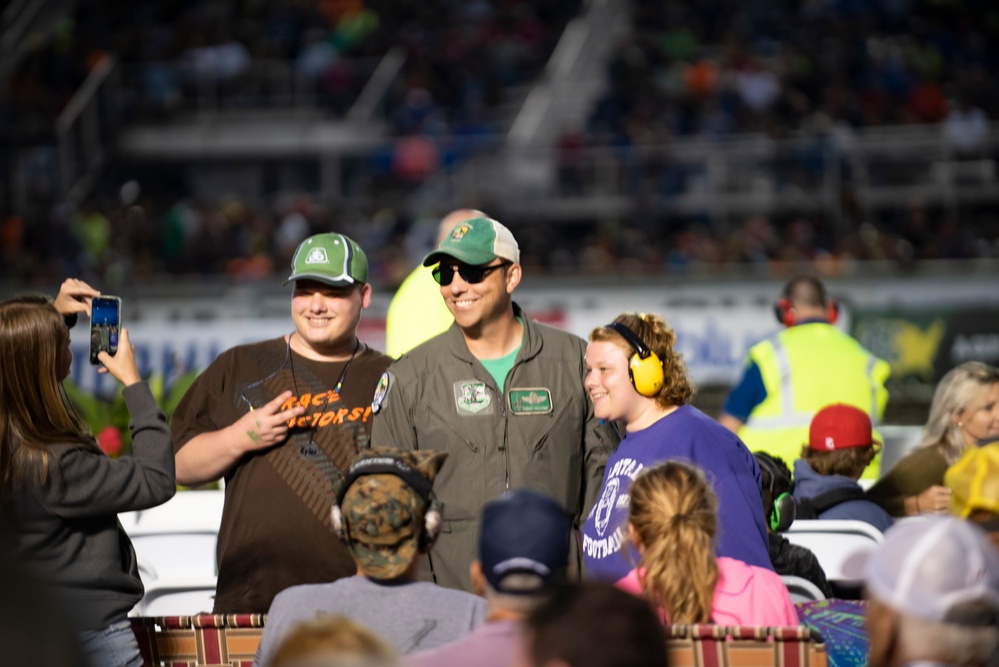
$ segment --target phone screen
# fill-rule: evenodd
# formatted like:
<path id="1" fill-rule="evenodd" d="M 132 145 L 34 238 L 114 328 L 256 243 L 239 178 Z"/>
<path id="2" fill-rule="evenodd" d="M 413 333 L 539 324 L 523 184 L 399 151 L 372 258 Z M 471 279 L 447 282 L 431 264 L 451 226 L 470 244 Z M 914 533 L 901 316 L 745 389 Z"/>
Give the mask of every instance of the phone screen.
<path id="1" fill-rule="evenodd" d="M 113 356 L 117 351 L 119 334 L 121 322 L 121 298 L 112 296 L 101 296 L 92 299 L 91 306 L 90 362 L 95 365 L 99 364 L 98 353 L 102 350 L 106 351 Z"/>

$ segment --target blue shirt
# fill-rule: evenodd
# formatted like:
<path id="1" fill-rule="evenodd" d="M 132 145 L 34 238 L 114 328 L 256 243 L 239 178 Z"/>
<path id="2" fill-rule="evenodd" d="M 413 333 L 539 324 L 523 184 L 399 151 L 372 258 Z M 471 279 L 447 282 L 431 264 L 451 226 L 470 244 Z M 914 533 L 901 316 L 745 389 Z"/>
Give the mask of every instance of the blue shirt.
<path id="1" fill-rule="evenodd" d="M 723 408 L 724 413 L 737 418 L 743 422 L 747 422 L 754 408 L 765 400 L 767 393 L 759 366 L 751 359 L 747 364 L 740 382 L 735 386 L 727 398 Z"/>

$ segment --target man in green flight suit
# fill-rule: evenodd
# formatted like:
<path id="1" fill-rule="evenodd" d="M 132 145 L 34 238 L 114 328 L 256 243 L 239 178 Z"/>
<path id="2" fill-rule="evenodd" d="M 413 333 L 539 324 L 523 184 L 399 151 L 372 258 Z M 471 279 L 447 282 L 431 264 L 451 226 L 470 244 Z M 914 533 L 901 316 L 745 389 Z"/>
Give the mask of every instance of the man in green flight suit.
<path id="1" fill-rule="evenodd" d="M 555 497 L 578 526 L 592 506 L 599 491 L 606 461 L 619 439 L 614 429 L 596 419 L 583 387 L 585 342 L 577 336 L 531 321 L 511 298 L 522 277 L 519 248 L 511 232 L 497 221 L 482 217 L 460 222 L 424 260 L 425 267 L 440 263 L 434 272 L 443 300 L 456 320 L 450 328 L 404 355 L 383 375 L 373 401 L 373 445 L 415 449 L 427 448 L 448 452 L 450 461 L 437 480 L 436 492 L 444 507 L 444 525 L 437 547 L 424 563 L 422 575 L 444 586 L 472 590 L 468 564 L 477 557 L 478 524 L 483 505 L 510 489 L 528 487 Z"/>

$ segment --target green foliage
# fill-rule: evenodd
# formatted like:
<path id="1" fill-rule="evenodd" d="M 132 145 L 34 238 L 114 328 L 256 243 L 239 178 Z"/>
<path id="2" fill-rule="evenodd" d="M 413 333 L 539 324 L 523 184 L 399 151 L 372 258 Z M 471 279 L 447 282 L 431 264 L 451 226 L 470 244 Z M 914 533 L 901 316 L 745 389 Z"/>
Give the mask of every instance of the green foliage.
<path id="1" fill-rule="evenodd" d="M 83 416 L 95 434 L 99 434 L 109 426 L 115 428 L 121 435 L 123 444 L 122 453 L 129 452 L 131 448 L 131 437 L 128 427 L 129 415 L 120 385 L 110 399 L 104 399 L 84 391 L 75 385 L 69 380 L 65 380 L 64 385 L 67 395 Z M 147 381 L 157 405 L 163 410 L 168 421 L 185 393 L 197 377 L 198 373 L 192 370 L 178 376 L 167 390 L 162 374 L 153 374 Z"/>

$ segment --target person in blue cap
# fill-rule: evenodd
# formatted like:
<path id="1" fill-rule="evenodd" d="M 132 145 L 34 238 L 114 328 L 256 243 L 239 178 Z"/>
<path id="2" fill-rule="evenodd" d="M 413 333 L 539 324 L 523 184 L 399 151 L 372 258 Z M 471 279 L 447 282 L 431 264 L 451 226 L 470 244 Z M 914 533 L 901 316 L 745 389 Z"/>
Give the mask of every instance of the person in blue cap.
<path id="1" fill-rule="evenodd" d="M 479 558 L 471 563 L 470 572 L 475 592 L 485 597 L 489 608 L 486 622 L 461 639 L 436 649 L 411 654 L 406 661 L 407 667 L 461 667 L 472 664 L 482 667 L 508 667 L 522 639 L 523 622 L 529 612 L 546 600 L 557 586 L 566 583 L 569 566 L 572 520 L 558 503 L 543 493 L 527 489 L 520 489 L 506 494 L 484 506 L 479 539 Z"/>

